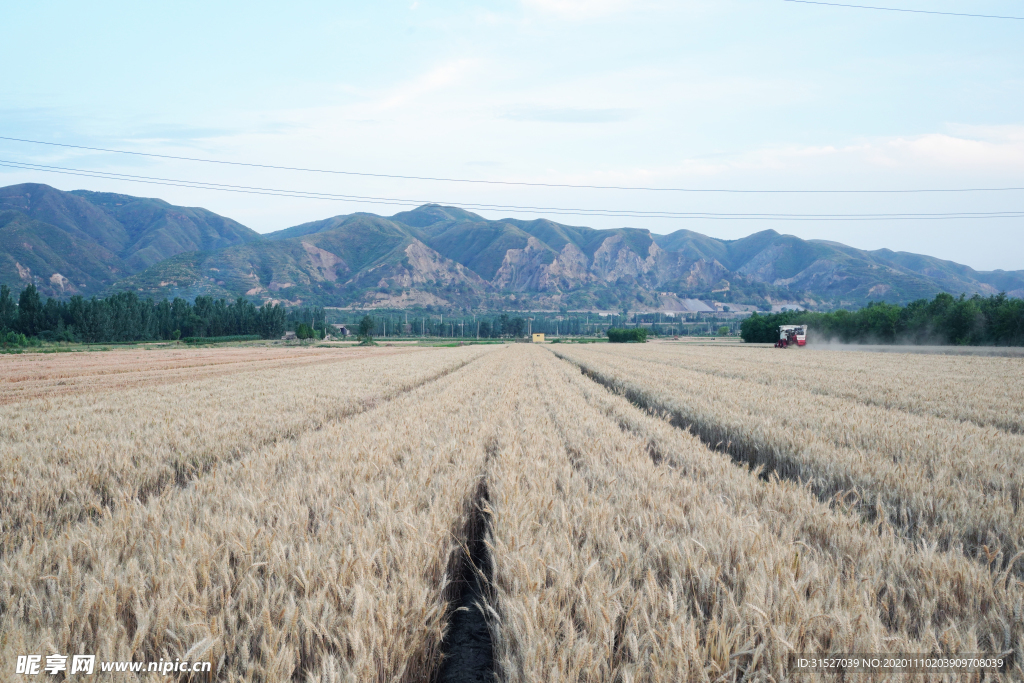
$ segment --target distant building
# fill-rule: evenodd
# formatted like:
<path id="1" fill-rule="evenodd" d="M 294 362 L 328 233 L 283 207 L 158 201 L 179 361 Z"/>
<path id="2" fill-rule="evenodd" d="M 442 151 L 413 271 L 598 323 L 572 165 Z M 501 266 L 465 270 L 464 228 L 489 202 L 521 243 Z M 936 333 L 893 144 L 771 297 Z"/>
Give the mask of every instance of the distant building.
<path id="1" fill-rule="evenodd" d="M 332 324 L 331 327 L 334 328 L 336 335 L 344 337 L 350 336 L 351 333 L 344 324 Z"/>
<path id="2" fill-rule="evenodd" d="M 282 340 L 293 340 L 297 339 L 296 332 L 294 331 L 286 331 L 282 337 Z"/>
<path id="3" fill-rule="evenodd" d="M 532 339 L 533 343 L 543 343 L 545 340 L 545 333 L 532 333 Z"/>

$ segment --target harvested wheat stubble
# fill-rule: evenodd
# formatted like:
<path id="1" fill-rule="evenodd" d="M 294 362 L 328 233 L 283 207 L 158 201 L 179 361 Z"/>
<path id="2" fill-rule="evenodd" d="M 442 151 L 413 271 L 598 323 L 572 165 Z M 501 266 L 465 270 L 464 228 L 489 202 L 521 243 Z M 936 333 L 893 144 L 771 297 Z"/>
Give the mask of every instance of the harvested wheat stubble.
<path id="1" fill-rule="evenodd" d="M 428 349 L 396 355 L 360 355 L 349 362 L 267 368 L 222 377 L 112 393 L 80 394 L 0 406 L 0 558 L 25 543 L 34 543 L 88 517 L 100 517 L 130 500 L 145 500 L 171 486 L 183 485 L 224 459 L 237 458 L 262 445 L 298 435 L 410 389 L 487 353 L 483 346 L 464 349 Z"/>
<path id="2" fill-rule="evenodd" d="M 137 386 L 153 386 L 256 370 L 344 361 L 369 355 L 380 356 L 401 351 L 376 349 L 334 349 L 310 347 L 267 348 L 263 347 L 229 347 L 220 349 L 155 349 L 150 351 L 124 350 L 95 353 L 29 354 L 14 356 L 0 356 L 0 405 L 42 397 L 54 398 L 60 395 L 105 390 L 121 390 Z"/>
<path id="3" fill-rule="evenodd" d="M 765 467 L 783 477 L 807 482 L 822 499 L 851 495 L 869 519 L 882 510 L 889 521 L 908 537 L 938 544 L 939 549 L 957 548 L 987 564 L 1024 575 L 1024 506 L 1020 505 L 1024 483 L 1024 436 L 933 416 L 909 414 L 791 388 L 784 392 L 763 384 L 721 377 L 628 357 L 628 350 L 558 350 L 596 378 L 645 407 L 669 413 L 678 425 L 693 429 L 707 444 L 727 450 L 737 459 Z"/>
<path id="4" fill-rule="evenodd" d="M 830 510 L 802 488 L 780 480 L 763 481 L 681 431 L 647 415 L 584 378 L 575 368 L 525 346 L 510 369 L 523 385 L 504 415 L 488 470 L 494 578 L 489 597 L 500 680 L 644 681 L 801 680 L 789 670 L 798 652 L 959 652 L 1021 650 L 1021 583 L 992 573 L 959 555 L 906 545 L 884 526 L 870 528 L 850 514 Z M 883 680 L 962 680 L 953 676 L 905 676 Z"/>
<path id="5" fill-rule="evenodd" d="M 85 651 L 104 659 L 199 659 L 212 661 L 218 681 L 422 681 L 435 672 L 452 590 L 450 569 L 461 561 L 468 522 L 484 468 L 485 444 L 493 435 L 493 416 L 501 410 L 501 373 L 503 352 L 468 348 L 449 351 L 449 358 L 478 359 L 472 364 L 364 412 L 218 466 L 185 488 L 171 488 L 143 503 L 133 499 L 96 522 L 87 522 L 8 556 L 0 566 L 0 659 L 9 663 L 17 653 Z"/>
<path id="6" fill-rule="evenodd" d="M 1018 433 L 1024 432 L 1024 358 L 1004 358 L 929 356 L 907 358 L 898 356 L 851 352 L 799 350 L 780 353 L 774 349 L 733 347 L 714 348 L 692 347 L 683 350 L 665 345 L 652 344 L 635 353 L 641 358 L 720 376 L 752 381 L 777 387 L 783 392 L 794 387 L 815 393 L 849 399 L 880 407 L 965 421 Z"/>

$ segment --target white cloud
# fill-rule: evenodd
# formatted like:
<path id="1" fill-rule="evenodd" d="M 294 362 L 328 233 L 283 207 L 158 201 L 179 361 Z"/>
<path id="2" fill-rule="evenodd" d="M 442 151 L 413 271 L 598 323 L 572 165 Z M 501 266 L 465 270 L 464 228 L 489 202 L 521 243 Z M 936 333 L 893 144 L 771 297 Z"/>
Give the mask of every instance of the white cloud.
<path id="1" fill-rule="evenodd" d="M 1000 130 L 987 130 L 985 137 L 937 133 L 876 139 L 853 145 L 837 147 L 831 146 L 802 148 L 782 153 L 781 157 L 847 157 L 860 160 L 865 165 L 891 169 L 1017 171 L 1024 171 L 1024 127 L 1005 127 Z"/>
<path id="2" fill-rule="evenodd" d="M 991 169 L 996 168 L 1024 170 L 1024 128 L 1020 128 L 1003 137 L 985 139 L 962 137 L 944 134 L 931 134 L 910 138 L 897 138 L 889 141 L 878 150 L 873 150 L 873 160 L 882 165 L 903 165 L 932 164 L 950 168 L 962 168 L 967 167 Z"/>
<path id="3" fill-rule="evenodd" d="M 862 170 L 879 169 L 930 174 L 943 171 L 1024 172 L 1024 126 L 1010 126 L 986 128 L 957 126 L 965 134 L 931 133 L 914 136 L 881 137 L 849 144 L 805 146 L 796 145 L 753 149 L 743 152 L 691 158 L 680 163 L 677 171 L 690 175 L 715 175 L 732 170 L 781 170 L 794 171 L 829 168 L 839 165 Z"/>
<path id="4" fill-rule="evenodd" d="M 437 66 L 414 80 L 399 85 L 394 88 L 381 100 L 376 103 L 372 108 L 382 110 L 391 109 L 408 103 L 429 93 L 455 85 L 461 81 L 472 69 L 475 64 L 474 60 L 464 59 L 450 62 Z"/>

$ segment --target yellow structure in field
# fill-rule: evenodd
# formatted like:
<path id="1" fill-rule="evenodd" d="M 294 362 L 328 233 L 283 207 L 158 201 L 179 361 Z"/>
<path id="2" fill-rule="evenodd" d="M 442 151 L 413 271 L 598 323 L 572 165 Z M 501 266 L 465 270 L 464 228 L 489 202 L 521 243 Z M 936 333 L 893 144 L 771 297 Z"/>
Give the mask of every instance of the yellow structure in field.
<path id="1" fill-rule="evenodd" d="M 545 333 L 532 333 L 532 339 L 533 343 L 543 343 L 545 340 Z"/>

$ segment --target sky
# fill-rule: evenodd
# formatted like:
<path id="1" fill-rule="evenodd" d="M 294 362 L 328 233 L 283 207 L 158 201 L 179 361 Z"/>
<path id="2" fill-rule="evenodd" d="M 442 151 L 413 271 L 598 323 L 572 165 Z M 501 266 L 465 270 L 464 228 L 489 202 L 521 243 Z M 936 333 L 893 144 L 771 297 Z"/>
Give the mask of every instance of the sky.
<path id="1" fill-rule="evenodd" d="M 823 215 L 1024 212 L 1024 191 L 877 193 L 792 192 L 811 190 L 948 190 L 1024 187 L 1024 21 L 888 12 L 771 0 L 513 0 L 482 3 L 378 0 L 366 2 L 4 3 L 0 63 L 6 64 L 0 101 L 0 137 L 235 162 L 375 174 L 530 183 L 690 189 L 696 192 L 568 188 L 416 180 L 268 169 L 141 157 L 0 140 L 0 161 L 174 180 L 396 200 L 526 208 L 476 210 L 486 218 L 537 218 L 599 228 L 636 227 L 663 234 L 684 228 L 727 240 L 768 229 L 812 239 L 929 254 L 982 269 L 1024 270 L 1024 217 L 862 221 L 700 219 L 692 217 L 564 215 L 552 208 L 593 211 Z M 85 189 L 158 197 L 175 204 L 206 207 L 263 233 L 356 210 L 389 215 L 410 207 L 382 201 L 294 198 L 0 167 L 0 185 L 39 181 L 64 190 Z M 1024 0 L 873 0 L 869 4 L 897 8 L 1024 17 Z"/>

